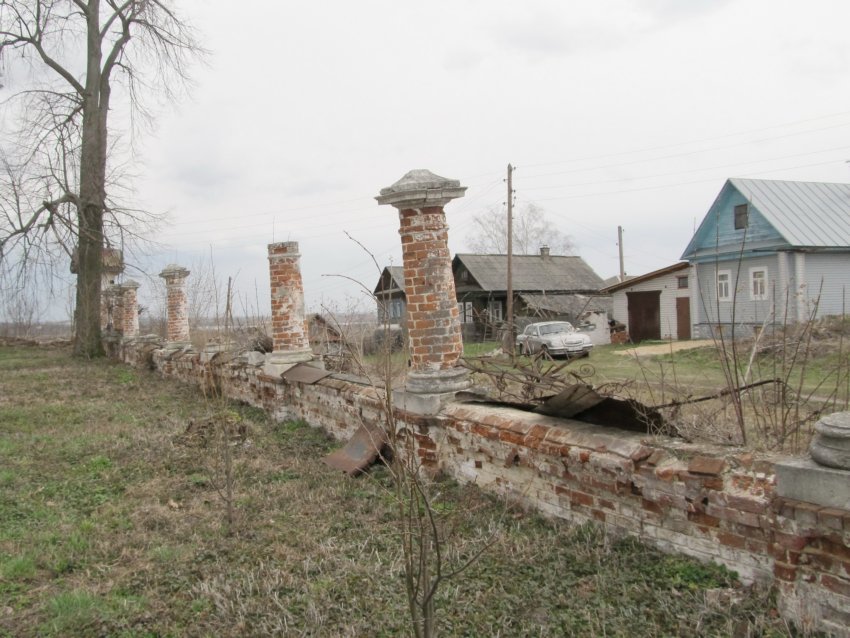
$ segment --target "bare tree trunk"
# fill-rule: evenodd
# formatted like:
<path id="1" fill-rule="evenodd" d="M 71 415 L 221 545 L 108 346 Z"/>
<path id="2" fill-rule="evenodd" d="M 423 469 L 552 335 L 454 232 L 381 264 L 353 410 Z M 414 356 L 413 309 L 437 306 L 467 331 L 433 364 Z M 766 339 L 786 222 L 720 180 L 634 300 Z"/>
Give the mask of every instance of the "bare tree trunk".
<path id="1" fill-rule="evenodd" d="M 100 0 L 90 0 L 87 15 L 87 68 L 84 94 L 82 98 L 82 127 L 78 213 L 78 238 L 79 266 L 77 278 L 75 335 L 74 354 L 78 356 L 96 357 L 105 355 L 102 340 L 100 314 L 104 240 L 103 223 L 106 196 L 105 187 L 107 135 L 107 121 L 109 105 L 109 79 L 104 77 L 102 71 L 102 39 L 100 25 Z"/>
<path id="2" fill-rule="evenodd" d="M 131 108 L 145 119 L 148 114 L 136 98 L 159 86 L 167 97 L 175 93 L 169 80 L 184 83 L 188 58 L 200 53 L 190 28 L 180 21 L 168 0 L 0 0 L 0 58 L 7 60 L 11 55 L 48 72 L 15 96 L 31 108 L 22 110 L 20 135 L 24 142 L 18 163 L 4 162 L 9 177 L 0 181 L 0 268 L 17 268 L 20 272 L 59 245 L 65 253 L 76 252 L 75 349 L 76 356 L 95 357 L 105 354 L 101 338 L 101 306 L 103 255 L 111 229 L 122 226 L 122 214 L 127 212 L 107 197 L 107 147 L 111 84 L 114 72 L 128 88 Z M 75 65 L 63 66 L 70 45 L 74 52 L 84 40 L 86 44 L 86 66 L 84 78 Z M 21 197 L 22 184 L 33 191 Z"/>

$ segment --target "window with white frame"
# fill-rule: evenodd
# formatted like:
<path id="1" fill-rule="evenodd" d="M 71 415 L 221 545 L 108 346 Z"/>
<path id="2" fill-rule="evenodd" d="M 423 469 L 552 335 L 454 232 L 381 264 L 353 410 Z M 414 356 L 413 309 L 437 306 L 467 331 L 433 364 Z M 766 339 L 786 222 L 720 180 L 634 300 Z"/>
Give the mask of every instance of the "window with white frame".
<path id="1" fill-rule="evenodd" d="M 717 272 L 717 297 L 719 301 L 727 301 L 731 300 L 731 272 L 728 270 L 721 270 Z"/>
<path id="2" fill-rule="evenodd" d="M 390 306 L 390 323 L 399 323 L 403 315 L 404 311 L 404 301 L 400 299 L 392 299 Z"/>
<path id="3" fill-rule="evenodd" d="M 503 317 L 502 308 L 502 304 L 501 300 L 489 300 L 487 309 L 490 322 L 501 321 Z"/>
<path id="4" fill-rule="evenodd" d="M 768 298 L 767 287 L 768 272 L 766 267 L 758 267 L 756 268 L 750 268 L 750 295 L 752 300 L 765 300 Z"/>
<path id="5" fill-rule="evenodd" d="M 459 319 L 461 323 L 472 323 L 474 319 L 473 318 L 473 306 L 472 302 L 466 301 L 468 302 L 458 302 Z"/>

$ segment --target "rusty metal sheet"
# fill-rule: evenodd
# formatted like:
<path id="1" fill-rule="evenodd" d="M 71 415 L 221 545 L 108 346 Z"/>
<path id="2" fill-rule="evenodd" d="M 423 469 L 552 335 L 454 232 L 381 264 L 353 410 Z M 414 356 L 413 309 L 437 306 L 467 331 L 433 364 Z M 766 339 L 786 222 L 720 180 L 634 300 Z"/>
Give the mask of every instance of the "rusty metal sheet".
<path id="1" fill-rule="evenodd" d="M 355 433 L 344 447 L 331 453 L 323 459 L 324 463 L 332 468 L 340 470 L 352 476 L 364 471 L 376 461 L 382 450 L 388 443 L 387 434 L 382 428 L 363 424 Z"/>
<path id="2" fill-rule="evenodd" d="M 604 398 L 591 387 L 584 384 L 576 384 L 566 388 L 558 394 L 550 398 L 542 405 L 534 410 L 539 413 L 564 418 L 572 418 L 590 409 L 603 402 Z"/>
<path id="3" fill-rule="evenodd" d="M 299 382 L 305 384 L 313 384 L 333 374 L 333 372 L 303 363 L 299 363 L 282 374 L 282 378 L 288 382 Z"/>

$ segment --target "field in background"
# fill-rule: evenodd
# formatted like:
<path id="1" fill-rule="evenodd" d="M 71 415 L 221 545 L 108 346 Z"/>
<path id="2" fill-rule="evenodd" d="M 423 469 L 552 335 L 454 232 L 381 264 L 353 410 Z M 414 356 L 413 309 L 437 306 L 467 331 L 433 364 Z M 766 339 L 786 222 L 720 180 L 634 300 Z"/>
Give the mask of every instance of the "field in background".
<path id="1" fill-rule="evenodd" d="M 755 344 L 752 339 L 736 343 L 733 353 L 731 343 L 706 345 L 692 349 L 675 349 L 681 342 L 645 342 L 636 348 L 632 345 L 596 346 L 588 358 L 551 361 L 517 357 L 515 368 L 500 351 L 498 343 L 469 344 L 464 350 L 467 358 L 484 357 L 485 366 L 495 369 L 515 370 L 519 373 L 534 367 L 545 373 L 557 366 L 564 366 L 558 374 L 573 383 L 572 372 L 605 394 L 636 400 L 647 406 L 665 406 L 663 413 L 688 440 L 739 445 L 743 443 L 739 421 L 729 394 L 731 388 L 749 385 L 754 386 L 741 394 L 741 416 L 744 420 L 748 446 L 755 449 L 781 450 L 794 453 L 806 450 L 818 414 L 848 409 L 850 402 L 850 322 L 834 318 L 814 322 L 803 337 L 790 335 L 783 339 L 764 339 Z M 721 364 L 724 348 L 729 371 L 737 366 L 738 376 L 734 383 L 727 379 Z M 476 382 L 492 386 L 494 378 L 476 374 Z M 515 384 L 511 389 L 514 398 L 524 393 Z M 692 401 L 720 394 L 708 401 Z M 774 379 L 782 380 L 779 384 L 770 383 Z"/>
<path id="2" fill-rule="evenodd" d="M 325 467 L 320 459 L 337 445 L 303 423 L 272 423 L 258 410 L 230 405 L 248 429 L 233 441 L 236 519 L 232 536 L 225 535 L 219 451 L 198 427 L 212 407 L 198 393 L 152 374 L 107 361 L 73 361 L 62 348 L 4 348 L 0 355 L 0 636 L 306 635 L 405 636 L 406 614 L 394 504 L 386 473 L 378 467 L 368 476 L 352 480 Z M 450 481 L 441 481 L 435 505 L 456 557 L 467 555 L 485 542 L 493 543 L 477 564 L 441 589 L 438 614 L 443 635 L 519 636 L 790 635 L 775 615 L 769 593 L 740 587 L 729 571 L 651 550 L 632 540 L 609 538 L 590 525 L 574 528 L 517 510 Z"/>

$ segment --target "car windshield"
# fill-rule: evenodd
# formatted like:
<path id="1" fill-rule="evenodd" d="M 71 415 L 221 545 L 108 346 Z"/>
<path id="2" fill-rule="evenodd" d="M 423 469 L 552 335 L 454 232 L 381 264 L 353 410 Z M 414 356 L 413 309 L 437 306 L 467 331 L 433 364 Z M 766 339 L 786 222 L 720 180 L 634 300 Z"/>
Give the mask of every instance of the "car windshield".
<path id="1" fill-rule="evenodd" d="M 561 333 L 572 333 L 574 330 L 571 324 L 566 322 L 557 323 L 540 326 L 539 330 L 541 335 Z"/>

